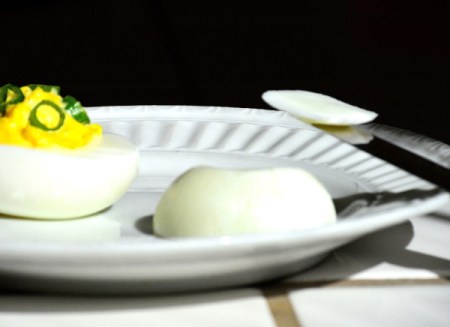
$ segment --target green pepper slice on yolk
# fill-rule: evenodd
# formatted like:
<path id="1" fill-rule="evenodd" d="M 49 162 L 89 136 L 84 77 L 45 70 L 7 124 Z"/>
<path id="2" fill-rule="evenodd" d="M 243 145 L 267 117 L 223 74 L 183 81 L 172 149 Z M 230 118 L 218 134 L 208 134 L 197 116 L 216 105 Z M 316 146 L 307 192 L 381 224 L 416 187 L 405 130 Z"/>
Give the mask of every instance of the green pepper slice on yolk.
<path id="1" fill-rule="evenodd" d="M 10 84 L 5 84 L 7 85 L 3 85 L 0 89 L 0 117 L 5 115 L 7 106 L 9 105 L 18 103 L 24 100 L 24 96 L 20 88 L 14 85 Z"/>
<path id="2" fill-rule="evenodd" d="M 53 102 L 48 100 L 43 100 L 34 107 L 30 113 L 29 120 L 30 124 L 35 127 L 39 128 L 45 131 L 55 131 L 59 129 L 64 124 L 65 116 L 64 110 L 57 105 Z"/>
<path id="3" fill-rule="evenodd" d="M 65 108 L 64 108 L 74 119 L 83 124 L 89 124 L 90 120 L 87 113 L 85 109 L 78 100 L 71 96 L 65 96 L 63 100 L 65 104 Z"/>

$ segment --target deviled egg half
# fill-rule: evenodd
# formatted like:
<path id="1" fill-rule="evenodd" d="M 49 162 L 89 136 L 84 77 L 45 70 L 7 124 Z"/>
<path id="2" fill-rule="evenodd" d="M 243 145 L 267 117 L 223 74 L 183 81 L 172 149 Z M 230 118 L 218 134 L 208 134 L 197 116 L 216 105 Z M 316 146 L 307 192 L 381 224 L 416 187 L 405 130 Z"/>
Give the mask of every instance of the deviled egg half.
<path id="1" fill-rule="evenodd" d="M 0 213 L 12 216 L 45 219 L 64 219 L 80 217 L 92 214 L 109 207 L 125 193 L 136 177 L 138 168 L 138 152 L 135 146 L 123 137 L 111 134 L 103 134 L 101 126 L 90 122 L 87 112 L 77 100 L 70 96 L 62 97 L 58 87 L 53 86 L 33 84 L 21 87 L 8 84 L 0 87 Z"/>
<path id="2" fill-rule="evenodd" d="M 153 227 L 155 234 L 165 237 L 183 237 L 218 236 L 271 233 L 303 230 L 334 223 L 336 222 L 336 213 L 332 199 L 325 187 L 310 173 L 300 168 L 231 169 L 207 167 L 196 167 L 182 174 L 166 191 L 157 206 L 153 221 Z"/>

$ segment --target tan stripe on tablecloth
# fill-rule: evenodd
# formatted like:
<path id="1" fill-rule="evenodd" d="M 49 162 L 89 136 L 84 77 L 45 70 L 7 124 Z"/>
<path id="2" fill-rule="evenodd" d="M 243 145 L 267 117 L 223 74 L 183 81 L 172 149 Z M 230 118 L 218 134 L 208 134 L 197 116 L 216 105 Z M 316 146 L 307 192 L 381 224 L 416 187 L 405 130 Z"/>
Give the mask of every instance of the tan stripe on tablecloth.
<path id="1" fill-rule="evenodd" d="M 445 285 L 450 283 L 450 278 L 438 278 L 434 279 L 398 279 L 368 280 L 348 280 L 326 281 L 304 282 L 282 282 L 266 285 L 261 287 L 264 296 L 268 304 L 272 316 L 277 327 L 301 327 L 301 323 L 294 310 L 289 298 L 289 292 L 295 290 L 318 287 L 358 287 L 381 286 L 423 285 Z"/>
<path id="2" fill-rule="evenodd" d="M 282 289 L 268 287 L 263 289 L 263 293 L 266 300 L 275 323 L 277 327 L 302 327 L 296 315 L 286 290 Z"/>
<path id="3" fill-rule="evenodd" d="M 419 285 L 443 285 L 450 284 L 450 278 L 442 277 L 443 278 L 421 279 L 382 279 L 378 280 L 372 279 L 346 280 L 324 281 L 300 281 L 302 282 L 288 281 L 279 283 L 276 287 L 277 288 L 285 290 L 293 290 L 306 288 L 321 287 L 354 287 L 377 286 L 386 286 Z"/>

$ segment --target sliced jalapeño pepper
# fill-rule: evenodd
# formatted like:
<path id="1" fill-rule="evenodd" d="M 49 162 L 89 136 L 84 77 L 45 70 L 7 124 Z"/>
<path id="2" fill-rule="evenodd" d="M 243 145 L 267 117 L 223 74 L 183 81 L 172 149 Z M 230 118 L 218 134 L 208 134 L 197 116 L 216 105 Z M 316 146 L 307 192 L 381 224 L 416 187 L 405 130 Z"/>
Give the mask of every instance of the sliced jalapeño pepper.
<path id="1" fill-rule="evenodd" d="M 7 106 L 9 105 L 18 103 L 24 100 L 24 96 L 20 88 L 12 84 L 7 84 L 3 85 L 0 89 L 0 116 L 4 116 L 5 115 Z M 10 96 L 11 94 L 12 92 L 12 96 Z"/>
<path id="2" fill-rule="evenodd" d="M 87 113 L 85 109 L 78 100 L 71 96 L 65 96 L 63 100 L 65 104 L 64 108 L 74 119 L 83 124 L 89 124 L 90 120 Z"/>
<path id="3" fill-rule="evenodd" d="M 59 129 L 64 124 L 65 116 L 64 110 L 57 105 L 53 102 L 48 100 L 43 100 L 34 107 L 30 113 L 29 120 L 30 124 L 35 127 L 39 128 L 45 131 L 55 131 Z M 43 109 L 46 105 L 50 107 L 58 114 L 58 120 L 57 125 L 51 126 L 46 125 L 46 122 L 40 120 L 39 118 L 38 111 Z"/>

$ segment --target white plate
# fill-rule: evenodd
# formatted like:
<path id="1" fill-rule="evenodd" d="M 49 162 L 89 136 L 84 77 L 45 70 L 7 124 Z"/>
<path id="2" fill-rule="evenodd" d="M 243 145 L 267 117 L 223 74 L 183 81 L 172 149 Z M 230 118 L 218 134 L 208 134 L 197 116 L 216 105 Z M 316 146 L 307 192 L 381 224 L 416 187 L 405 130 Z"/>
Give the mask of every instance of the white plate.
<path id="1" fill-rule="evenodd" d="M 161 239 L 151 235 L 151 216 L 161 194 L 173 179 L 190 167 L 201 165 L 233 167 L 300 166 L 309 170 L 319 178 L 336 198 L 371 192 L 400 192 L 417 189 L 428 190 L 434 186 L 291 117 L 284 112 L 235 108 L 170 106 L 140 106 L 136 107 L 102 107 L 89 109 L 92 119 L 103 125 L 105 130 L 129 137 L 141 150 L 140 175 L 130 191 L 117 203 L 109 209 L 92 217 L 70 221 L 51 222 L 13 219 L 4 217 L 0 220 L 0 287 L 25 290 L 108 293 L 163 292 L 196 290 L 246 285 L 287 276 L 309 267 L 324 257 L 328 252 L 365 234 L 402 222 L 412 215 L 433 211 L 448 200 L 447 194 L 439 193 L 423 198 L 417 194 L 387 205 L 374 203 L 370 206 L 363 200 L 361 209 L 334 225 L 300 232 L 264 235 L 197 239 Z"/>

